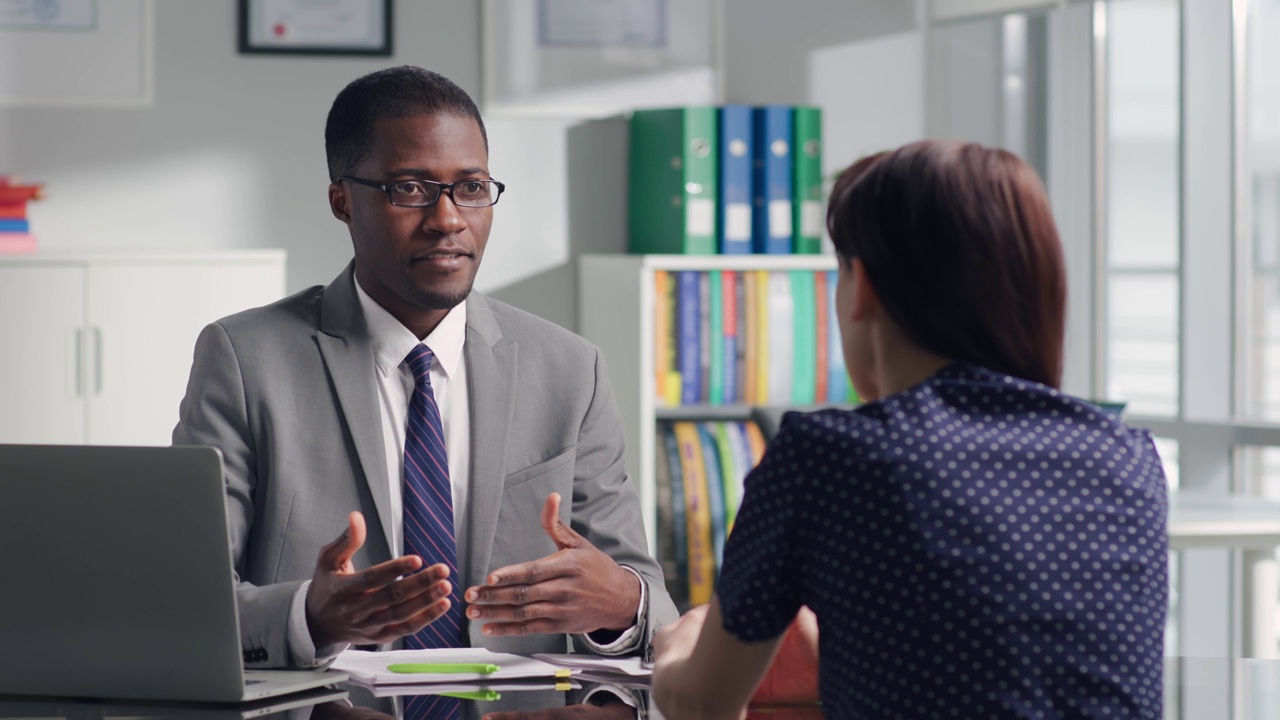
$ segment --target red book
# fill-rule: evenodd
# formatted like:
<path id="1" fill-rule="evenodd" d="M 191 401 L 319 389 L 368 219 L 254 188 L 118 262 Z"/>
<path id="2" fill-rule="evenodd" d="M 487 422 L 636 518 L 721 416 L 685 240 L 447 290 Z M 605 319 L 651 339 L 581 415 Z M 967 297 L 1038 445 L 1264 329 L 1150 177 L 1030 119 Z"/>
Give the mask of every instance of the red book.
<path id="1" fill-rule="evenodd" d="M 35 237 L 29 233 L 0 233 L 0 254 L 12 254 L 33 252 L 37 249 L 37 245 Z"/>
<path id="2" fill-rule="evenodd" d="M 8 205 L 21 204 L 34 199 L 39 199 L 41 196 L 41 187 L 37 185 L 14 185 L 0 184 L 0 205 Z"/>
<path id="3" fill-rule="evenodd" d="M 819 403 L 825 402 L 828 396 L 829 364 L 828 334 L 832 331 L 828 326 L 828 306 L 827 273 L 818 270 L 814 275 L 816 303 L 816 386 L 815 396 Z"/>
<path id="4" fill-rule="evenodd" d="M 16 204 L 0 204 L 0 219 L 13 219 L 22 220 L 27 219 L 25 202 Z"/>

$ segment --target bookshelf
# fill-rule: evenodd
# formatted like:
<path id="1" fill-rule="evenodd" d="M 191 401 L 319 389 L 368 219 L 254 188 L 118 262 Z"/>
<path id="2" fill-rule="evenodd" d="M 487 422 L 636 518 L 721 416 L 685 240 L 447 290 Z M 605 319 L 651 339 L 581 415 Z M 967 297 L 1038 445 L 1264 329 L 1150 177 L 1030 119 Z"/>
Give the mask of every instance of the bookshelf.
<path id="1" fill-rule="evenodd" d="M 578 326 L 580 334 L 600 347 L 607 363 L 610 380 L 625 427 L 627 446 L 626 466 L 640 496 L 650 551 L 656 554 L 657 531 L 656 522 L 655 460 L 656 422 L 667 420 L 747 420 L 755 407 L 744 404 L 659 407 L 656 398 L 654 355 L 654 271 L 746 271 L 835 270 L 836 259 L 827 255 L 580 255 L 578 262 L 579 283 Z"/>

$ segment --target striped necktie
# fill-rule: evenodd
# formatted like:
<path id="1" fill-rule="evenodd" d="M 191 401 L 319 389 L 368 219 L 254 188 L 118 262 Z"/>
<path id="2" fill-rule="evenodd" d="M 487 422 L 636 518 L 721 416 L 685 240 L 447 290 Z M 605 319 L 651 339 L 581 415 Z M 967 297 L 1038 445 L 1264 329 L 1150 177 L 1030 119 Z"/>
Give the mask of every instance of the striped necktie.
<path id="1" fill-rule="evenodd" d="M 422 557 L 425 565 L 444 563 L 449 567 L 452 588 L 450 611 L 406 641 L 406 646 L 414 648 L 462 647 L 462 606 L 460 597 L 451 485 L 441 419 L 432 389 L 429 372 L 434 356 L 426 346 L 419 344 L 405 358 L 415 378 L 415 389 L 409 405 L 404 464 L 404 542 L 406 554 L 416 554 Z"/>
<path id="2" fill-rule="evenodd" d="M 415 634 L 405 638 L 404 646 L 409 649 L 462 647 L 462 606 L 460 595 L 451 486 L 440 412 L 434 397 L 429 373 L 434 357 L 429 348 L 419 343 L 405 359 L 415 379 L 415 388 L 410 401 L 405 441 L 403 530 L 405 554 L 418 554 L 427 566 L 437 563 L 445 563 L 450 569 L 451 607 L 444 615 Z M 406 697 L 404 716 L 415 720 L 457 718 L 461 709 L 457 700 L 438 696 Z"/>

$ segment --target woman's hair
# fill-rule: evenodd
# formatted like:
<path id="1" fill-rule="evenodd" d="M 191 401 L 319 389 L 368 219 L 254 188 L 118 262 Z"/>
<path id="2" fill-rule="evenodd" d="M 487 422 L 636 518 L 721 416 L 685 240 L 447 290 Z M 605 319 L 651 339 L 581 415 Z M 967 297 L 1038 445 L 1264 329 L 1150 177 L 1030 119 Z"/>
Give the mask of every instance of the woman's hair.
<path id="1" fill-rule="evenodd" d="M 1060 384 L 1065 316 L 1066 280 L 1061 245 L 1045 191 L 1034 170 L 1010 152 L 970 143 L 928 140 L 860 159 L 839 176 L 831 196 L 826 223 L 840 260 L 845 266 L 859 258 L 882 305 L 907 336 L 927 351 L 953 360 L 964 361 L 1057 388 Z"/>

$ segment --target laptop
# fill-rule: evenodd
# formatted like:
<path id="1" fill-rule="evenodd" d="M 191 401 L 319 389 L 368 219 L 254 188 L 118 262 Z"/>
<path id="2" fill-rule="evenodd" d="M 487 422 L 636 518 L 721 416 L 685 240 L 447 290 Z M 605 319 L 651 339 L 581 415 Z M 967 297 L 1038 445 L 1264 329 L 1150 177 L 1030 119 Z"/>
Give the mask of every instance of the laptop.
<path id="1" fill-rule="evenodd" d="M 239 703 L 325 686 L 348 678 L 335 671 L 247 671 L 243 667 L 220 453 L 212 447 L 143 447 L 0 445 L 0 546 L 5 553 L 4 588 L 0 593 L 0 694 Z"/>

